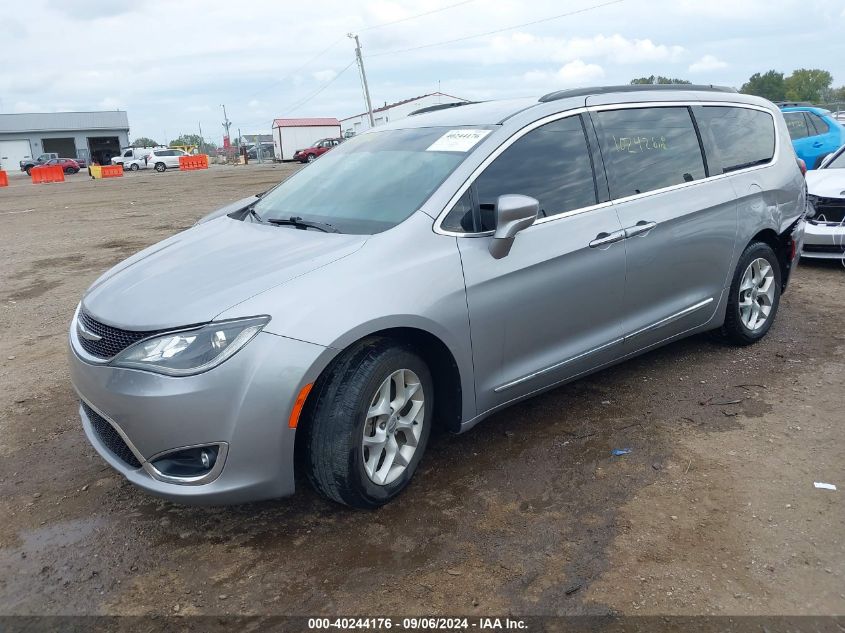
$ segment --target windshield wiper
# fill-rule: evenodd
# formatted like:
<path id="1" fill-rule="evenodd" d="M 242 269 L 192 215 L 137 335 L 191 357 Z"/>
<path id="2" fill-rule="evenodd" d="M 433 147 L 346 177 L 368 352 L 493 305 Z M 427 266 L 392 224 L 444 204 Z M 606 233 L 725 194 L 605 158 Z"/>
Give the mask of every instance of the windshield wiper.
<path id="1" fill-rule="evenodd" d="M 266 220 L 266 222 L 271 224 L 292 226 L 304 230 L 308 228 L 313 228 L 328 233 L 340 233 L 340 231 L 331 224 L 312 221 L 307 221 L 298 216 L 292 216 L 288 219 L 279 219 L 271 218 Z"/>
<path id="2" fill-rule="evenodd" d="M 261 217 L 259 215 L 255 210 L 254 205 L 256 203 L 254 203 L 248 207 L 248 212 L 251 217 L 256 221 L 260 223 L 264 222 L 263 221 Z"/>

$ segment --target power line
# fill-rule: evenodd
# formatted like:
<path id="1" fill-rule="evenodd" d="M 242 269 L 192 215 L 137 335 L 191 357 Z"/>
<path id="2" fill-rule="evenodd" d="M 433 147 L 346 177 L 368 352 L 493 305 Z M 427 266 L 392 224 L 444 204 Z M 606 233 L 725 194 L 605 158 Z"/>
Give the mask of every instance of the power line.
<path id="1" fill-rule="evenodd" d="M 476 38 L 501 33 L 507 31 L 534 25 L 595 10 L 604 7 L 623 2 L 625 0 L 612 0 L 600 4 L 594 5 L 577 10 L 541 19 L 502 28 L 486 32 L 458 38 L 401 49 L 379 52 L 367 55 L 367 57 L 374 57 L 397 54 L 454 43 L 465 41 Z"/>
<path id="2" fill-rule="evenodd" d="M 247 96 L 246 99 L 250 99 L 260 93 L 265 92 L 269 86 L 273 86 L 292 77 L 314 62 L 318 60 L 344 40 L 344 37 L 340 37 L 305 62 L 256 92 Z M 464 1 L 445 6 L 437 9 L 396 20 L 364 27 L 358 30 L 359 32 L 372 30 L 412 20 L 451 9 L 474 2 L 477 0 L 462 0 Z"/>
<path id="3" fill-rule="evenodd" d="M 330 85 L 333 83 L 350 68 L 357 62 L 354 60 L 341 70 L 330 80 L 323 84 L 320 88 L 294 104 L 284 108 L 283 114 L 286 114 L 313 98 L 325 90 Z"/>
<path id="4" fill-rule="evenodd" d="M 387 22 L 365 27 L 358 29 L 358 32 L 362 32 L 401 23 L 422 17 L 434 14 L 468 4 L 476 0 L 465 0 L 460 2 L 422 13 L 392 21 Z"/>

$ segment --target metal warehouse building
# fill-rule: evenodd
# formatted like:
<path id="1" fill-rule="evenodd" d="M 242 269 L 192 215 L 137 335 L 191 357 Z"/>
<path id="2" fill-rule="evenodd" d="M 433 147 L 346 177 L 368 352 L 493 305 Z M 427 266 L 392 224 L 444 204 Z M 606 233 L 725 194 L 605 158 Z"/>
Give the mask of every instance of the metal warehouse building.
<path id="1" fill-rule="evenodd" d="M 20 170 L 19 163 L 26 158 L 37 157 L 43 153 L 54 152 L 65 158 L 82 158 L 102 164 L 109 164 L 111 157 L 119 154 L 121 148 L 129 145 L 128 135 L 129 129 L 127 113 L 123 111 L 100 111 L 96 112 L 67 112 L 43 113 L 0 114 L 0 169 L 10 172 Z"/>

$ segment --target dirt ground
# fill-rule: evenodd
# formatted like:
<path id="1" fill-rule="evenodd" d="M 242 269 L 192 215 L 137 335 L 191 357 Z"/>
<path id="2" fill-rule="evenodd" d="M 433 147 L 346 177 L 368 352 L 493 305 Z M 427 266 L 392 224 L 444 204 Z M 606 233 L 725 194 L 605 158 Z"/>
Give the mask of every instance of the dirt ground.
<path id="1" fill-rule="evenodd" d="M 122 180 L 94 181 L 79 173 L 66 183 L 36 186 L 16 176 L 0 197 L 0 614 L 520 614 L 845 614 L 845 415 L 843 411 L 845 271 L 841 265 L 801 264 L 782 303 L 776 325 L 762 344 L 733 349 L 700 337 L 683 341 L 508 409 L 464 435 L 434 437 L 414 483 L 397 501 L 375 512 L 354 512 L 322 500 L 303 483 L 293 498 L 238 507 L 214 508 L 179 507 L 134 489 L 104 463 L 84 439 L 66 365 L 66 328 L 84 289 L 104 270 L 136 251 L 190 225 L 209 210 L 279 182 L 293 166 L 247 166 L 187 172 L 127 174 Z M 839 491 L 814 489 L 813 481 L 837 483 Z M 613 448 L 632 448 L 627 456 L 611 457 Z"/>

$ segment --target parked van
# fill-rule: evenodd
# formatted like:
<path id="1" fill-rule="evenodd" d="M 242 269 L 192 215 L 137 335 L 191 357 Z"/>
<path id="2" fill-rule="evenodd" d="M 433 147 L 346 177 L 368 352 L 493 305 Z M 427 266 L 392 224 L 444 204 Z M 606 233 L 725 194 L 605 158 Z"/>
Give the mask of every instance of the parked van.
<path id="1" fill-rule="evenodd" d="M 133 147 L 123 148 L 120 154 L 111 159 L 112 164 L 120 164 L 124 166 L 124 170 L 136 171 L 144 168 L 148 165 L 146 159 L 155 149 L 167 149 L 162 146 L 151 147 Z"/>
<path id="2" fill-rule="evenodd" d="M 212 214 L 193 227 L 144 250 L 103 274 L 86 292 L 70 324 L 71 378 L 81 400 L 80 415 L 89 440 L 108 463 L 144 490 L 178 501 L 232 503 L 292 494 L 296 467 L 329 499 L 365 509 L 389 502 L 407 486 L 422 459 L 434 425 L 461 433 L 511 404 L 694 333 L 713 331 L 730 344 L 747 345 L 762 339 L 771 328 L 801 245 L 806 198 L 804 182 L 781 111 L 767 100 L 712 87 L 626 86 L 554 92 L 543 97 L 462 105 L 406 118 L 351 138 L 260 197 L 252 196 Z"/>

